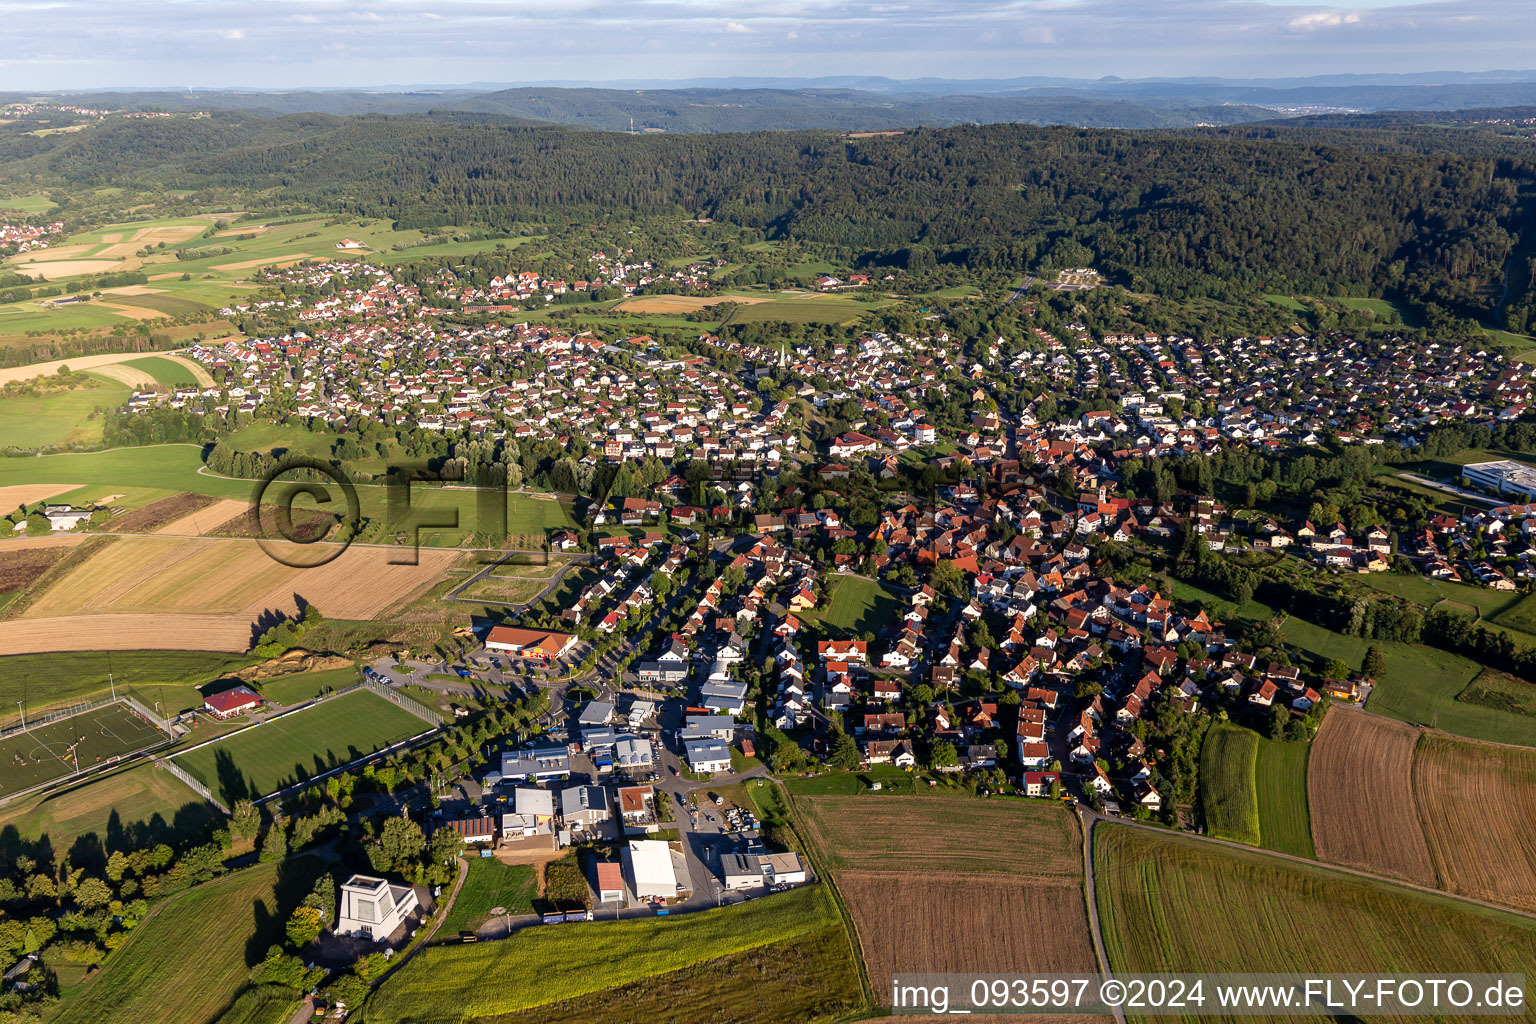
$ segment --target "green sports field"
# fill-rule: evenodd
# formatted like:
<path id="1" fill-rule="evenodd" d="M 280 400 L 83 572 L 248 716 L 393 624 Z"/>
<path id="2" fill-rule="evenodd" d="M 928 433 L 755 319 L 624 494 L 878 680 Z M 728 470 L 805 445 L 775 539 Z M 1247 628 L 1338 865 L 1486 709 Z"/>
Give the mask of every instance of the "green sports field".
<path id="1" fill-rule="evenodd" d="M 174 761 L 227 802 L 266 795 L 320 774 L 431 728 L 424 720 L 368 690 L 358 690 L 250 728 L 177 756 Z"/>
<path id="2" fill-rule="evenodd" d="M 167 737 L 158 728 L 124 704 L 114 703 L 0 739 L 0 796 L 12 794 L 93 768 L 154 745 Z"/>

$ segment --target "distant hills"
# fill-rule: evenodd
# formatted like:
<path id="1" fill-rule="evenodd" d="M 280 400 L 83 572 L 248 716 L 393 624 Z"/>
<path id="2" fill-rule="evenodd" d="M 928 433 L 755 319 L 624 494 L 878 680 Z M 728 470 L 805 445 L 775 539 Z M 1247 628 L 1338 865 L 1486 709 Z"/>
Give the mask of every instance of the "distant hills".
<path id="1" fill-rule="evenodd" d="M 883 130 L 976 123 L 1021 123 L 1099 128 L 1166 129 L 1270 122 L 1291 117 L 1395 111 L 1444 111 L 1536 105 L 1536 70 L 1473 73 L 1447 72 L 1404 75 L 1338 75 L 1310 78 L 1250 80 L 1199 78 L 1128 80 L 1029 77 L 964 81 L 847 76 L 810 79 L 755 78 L 701 79 L 682 82 L 545 83 L 516 85 L 403 86 L 342 90 L 127 90 L 49 94 L 90 106 L 171 110 L 218 109 L 276 117 L 300 112 L 340 115 L 446 112 L 620 131 L 699 133 L 802 129 Z M 30 98 L 11 93 L 0 101 Z"/>

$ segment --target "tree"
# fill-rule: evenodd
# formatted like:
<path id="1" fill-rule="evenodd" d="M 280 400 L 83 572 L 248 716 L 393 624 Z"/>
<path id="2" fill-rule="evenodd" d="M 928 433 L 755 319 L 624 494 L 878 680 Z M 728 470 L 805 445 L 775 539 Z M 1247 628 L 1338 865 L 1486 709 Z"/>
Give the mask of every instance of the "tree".
<path id="1" fill-rule="evenodd" d="M 1349 665 L 1340 658 L 1332 658 L 1325 663 L 1323 671 L 1326 678 L 1335 679 L 1347 679 L 1351 672 Z"/>
<path id="2" fill-rule="evenodd" d="M 307 905 L 301 905 L 295 909 L 286 925 L 286 933 L 290 946 L 295 949 L 300 949 L 319 937 L 326 923 L 322 918 L 320 908 Z"/>
<path id="3" fill-rule="evenodd" d="M 946 741 L 941 741 L 934 744 L 931 752 L 930 761 L 933 767 L 938 768 L 953 767 L 959 764 L 957 751 L 953 743 Z"/>
<path id="4" fill-rule="evenodd" d="M 282 823 L 275 821 L 267 830 L 261 842 L 260 847 L 259 859 L 264 862 L 280 860 L 287 855 L 288 847 L 286 830 Z"/>
<path id="5" fill-rule="evenodd" d="M 966 595 L 966 581 L 964 573 L 952 560 L 941 560 L 935 565 L 931 575 L 930 582 L 936 592 L 959 599 Z"/>
<path id="6" fill-rule="evenodd" d="M 1371 644 L 1366 651 L 1362 661 L 1361 674 L 1370 679 L 1379 681 L 1385 675 L 1386 669 L 1385 659 L 1379 647 Z M 1345 678 L 1341 676 L 1337 678 Z"/>
<path id="7" fill-rule="evenodd" d="M 261 823 L 261 813 L 251 800 L 245 799 L 236 802 L 232 812 L 230 829 L 235 836 L 245 839 L 254 840 L 258 837 Z"/>
<path id="8" fill-rule="evenodd" d="M 43 514 L 34 512 L 28 515 L 26 519 L 26 533 L 30 536 L 46 535 L 51 532 L 51 523 Z"/>
<path id="9" fill-rule="evenodd" d="M 93 910 L 106 906 L 113 898 L 112 890 L 104 880 L 93 876 L 87 876 L 79 882 L 74 891 L 74 901 L 82 908 L 86 910 Z"/>
<path id="10" fill-rule="evenodd" d="M 370 858 L 378 870 L 396 870 L 417 860 L 426 848 L 426 840 L 420 826 L 409 818 L 394 816 L 387 820 L 381 832 L 377 846 L 370 850 Z"/>
<path id="11" fill-rule="evenodd" d="M 832 767 L 844 770 L 853 770 L 861 764 L 861 757 L 853 738 L 844 732 L 839 731 L 834 740 L 828 758 L 828 764 Z"/>

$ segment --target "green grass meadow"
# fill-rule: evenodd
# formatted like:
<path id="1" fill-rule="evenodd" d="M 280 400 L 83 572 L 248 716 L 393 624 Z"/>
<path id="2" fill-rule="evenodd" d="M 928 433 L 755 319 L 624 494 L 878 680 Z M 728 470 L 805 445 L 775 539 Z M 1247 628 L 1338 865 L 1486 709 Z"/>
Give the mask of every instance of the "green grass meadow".
<path id="1" fill-rule="evenodd" d="M 37 448 L 56 445 L 100 443 L 102 436 L 103 413 L 123 405 L 131 395 L 131 389 L 117 382 L 93 376 L 88 385 L 68 390 L 50 390 L 34 395 L 18 395 L 0 398 L 0 447 Z"/>
<path id="2" fill-rule="evenodd" d="M 468 861 L 468 875 L 439 931 L 440 936 L 452 937 L 465 930 L 474 930 L 488 919 L 494 909 L 498 907 L 515 916 L 533 912 L 533 901 L 538 889 L 537 871 L 529 865 L 507 865 L 494 858 L 471 857 Z"/>
<path id="3" fill-rule="evenodd" d="M 1228 723 L 1218 722 L 1206 733 L 1201 751 L 1198 776 L 1201 805 L 1208 835 L 1255 846 L 1260 842 L 1259 808 L 1255 781 L 1259 736 L 1250 730 Z"/>
<path id="4" fill-rule="evenodd" d="M 902 604 L 898 597 L 877 582 L 856 576 L 841 576 L 836 578 L 823 602 L 820 617 L 826 625 L 852 633 L 879 632 L 901 613 Z"/>
<path id="5" fill-rule="evenodd" d="M 176 762 L 230 804 L 237 800 L 270 794 L 429 729 L 428 723 L 368 690 L 350 693 L 277 719 L 236 732 L 223 739 L 175 757 Z"/>
<path id="6" fill-rule="evenodd" d="M 321 865 L 313 858 L 305 857 L 277 863 L 260 864 L 194 888 L 173 898 L 131 932 L 124 944 L 63 1003 L 53 1020 L 60 1024 L 155 1024 L 214 1021 L 237 1000 L 253 967 L 271 944 L 283 942 L 285 920 L 314 881 Z"/>

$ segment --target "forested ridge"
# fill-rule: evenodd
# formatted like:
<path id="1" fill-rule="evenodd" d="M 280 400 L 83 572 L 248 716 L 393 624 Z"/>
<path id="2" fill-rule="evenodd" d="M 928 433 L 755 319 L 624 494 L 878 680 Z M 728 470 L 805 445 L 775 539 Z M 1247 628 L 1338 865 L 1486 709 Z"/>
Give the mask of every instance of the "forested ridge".
<path id="1" fill-rule="evenodd" d="M 394 219 L 403 226 L 568 224 L 603 216 L 670 214 L 707 217 L 760 230 L 768 236 L 843 247 L 871 264 L 932 257 L 977 266 L 1031 268 L 1045 258 L 1057 266 L 1091 263 L 1130 288 L 1176 296 L 1286 293 L 1392 295 L 1489 319 L 1501 288 L 1504 264 L 1529 216 L 1521 204 L 1536 184 L 1536 164 L 1477 144 L 1469 152 L 1415 151 L 1395 128 L 1389 140 L 1368 131 L 1262 129 L 1197 132 L 1135 132 L 1001 125 L 916 130 L 900 136 L 854 139 L 827 132 L 638 136 L 478 122 L 471 118 L 297 115 L 275 119 L 217 113 L 209 118 L 106 123 L 73 135 L 5 140 L 0 156 L 29 176 L 73 182 L 258 189 L 288 202 Z"/>

